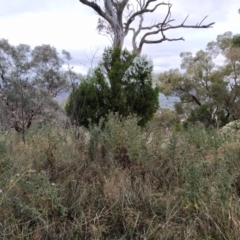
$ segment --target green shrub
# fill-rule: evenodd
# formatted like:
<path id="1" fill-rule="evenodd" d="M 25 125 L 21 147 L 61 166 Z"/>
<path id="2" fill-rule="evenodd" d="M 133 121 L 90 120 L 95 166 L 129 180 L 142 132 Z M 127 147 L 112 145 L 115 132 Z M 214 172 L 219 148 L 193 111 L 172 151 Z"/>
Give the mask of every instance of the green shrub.
<path id="1" fill-rule="evenodd" d="M 89 124 L 99 124 L 101 118 L 105 118 L 109 112 L 113 112 L 125 117 L 135 113 L 139 118 L 138 125 L 143 126 L 152 118 L 158 107 L 158 89 L 152 87 L 152 73 L 153 67 L 151 62 L 144 56 L 136 56 L 126 50 L 122 50 L 118 48 L 114 49 L 105 49 L 102 61 L 82 82 L 76 91 L 71 93 L 65 107 L 66 113 L 78 124 L 82 126 L 89 127 Z"/>
<path id="2" fill-rule="evenodd" d="M 239 175 L 239 140 L 233 137 L 225 137 L 221 132 L 198 125 L 181 132 L 169 131 L 163 132 L 154 121 L 150 121 L 144 129 L 138 125 L 139 118 L 134 115 L 123 117 L 115 113 L 109 113 L 103 129 L 101 121 L 99 125 L 91 125 L 88 131 L 83 129 L 78 140 L 74 134 L 74 129 L 62 129 L 58 126 L 51 124 L 33 127 L 27 132 L 25 145 L 21 140 L 16 141 L 14 134 L 0 135 L 0 142 L 4 145 L 0 161 L 0 239 L 172 239 L 176 240 L 187 239 L 229 239 L 238 240 L 240 236 L 239 224 L 240 220 L 240 207 L 239 198 L 240 194 Z"/>

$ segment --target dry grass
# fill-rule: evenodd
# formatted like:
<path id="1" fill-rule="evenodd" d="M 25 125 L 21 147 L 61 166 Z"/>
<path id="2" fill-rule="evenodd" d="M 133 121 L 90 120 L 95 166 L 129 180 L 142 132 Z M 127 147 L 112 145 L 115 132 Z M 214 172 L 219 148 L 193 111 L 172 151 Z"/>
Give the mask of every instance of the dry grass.
<path id="1" fill-rule="evenodd" d="M 14 134 L 0 135 L 0 188 L 2 192 L 0 196 L 0 239 L 167 239 L 175 240 L 190 239 L 227 239 L 236 240 L 240 239 L 240 205 L 239 197 L 240 187 L 236 184 L 239 174 L 239 143 L 231 137 L 223 138 L 221 134 L 213 130 L 206 130 L 200 127 L 181 132 L 169 132 L 163 134 L 159 128 L 150 123 L 143 131 L 136 127 L 136 118 L 127 118 L 120 125 L 115 116 L 111 116 L 108 124 L 104 130 L 95 127 L 88 133 L 90 137 L 86 141 L 86 134 L 83 130 L 77 139 L 70 129 L 64 130 L 53 126 L 32 129 L 26 136 L 26 144 L 22 143 Z"/>

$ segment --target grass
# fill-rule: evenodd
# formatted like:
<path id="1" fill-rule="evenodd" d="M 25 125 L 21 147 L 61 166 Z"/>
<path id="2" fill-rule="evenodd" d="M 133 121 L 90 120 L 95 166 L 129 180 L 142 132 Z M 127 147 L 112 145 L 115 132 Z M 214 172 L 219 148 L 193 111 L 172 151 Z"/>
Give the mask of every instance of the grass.
<path id="1" fill-rule="evenodd" d="M 152 121 L 143 129 L 138 128 L 136 117 L 129 117 L 120 122 L 117 116 L 110 115 L 109 120 L 104 129 L 100 127 L 92 127 L 90 131 L 82 130 L 77 139 L 73 129 L 63 129 L 54 125 L 38 126 L 33 126 L 26 136 L 26 144 L 22 143 L 18 136 L 13 132 L 2 132 L 0 136 L 0 194 L 0 239 L 130 239 L 195 240 L 240 239 L 240 196 L 239 171 L 240 145 L 239 138 L 233 135 L 214 130 L 207 130 L 200 126 L 196 126 L 184 131 L 163 131 L 156 121 Z"/>

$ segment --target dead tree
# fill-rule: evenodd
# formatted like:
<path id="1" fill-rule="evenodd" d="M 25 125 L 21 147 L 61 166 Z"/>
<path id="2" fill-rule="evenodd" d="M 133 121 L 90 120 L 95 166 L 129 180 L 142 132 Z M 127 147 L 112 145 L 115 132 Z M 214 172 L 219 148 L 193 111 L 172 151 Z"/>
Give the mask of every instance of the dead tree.
<path id="1" fill-rule="evenodd" d="M 207 17 L 207 16 L 203 18 L 200 22 L 194 25 L 190 25 L 186 24 L 188 16 L 183 20 L 181 24 L 175 25 L 172 24 L 174 21 L 171 16 L 171 12 L 172 4 L 157 0 L 136 0 L 135 6 L 132 2 L 134 1 L 124 0 L 96 0 L 92 1 L 84 0 L 78 0 L 83 4 L 87 6 L 92 8 L 99 16 L 97 28 L 99 32 L 106 35 L 111 38 L 113 47 L 122 47 L 124 43 L 124 39 L 131 30 L 133 34 L 132 41 L 133 53 L 140 54 L 142 50 L 144 44 L 155 44 L 160 43 L 164 41 L 175 41 L 184 40 L 184 37 L 174 38 L 169 38 L 165 35 L 166 31 L 171 29 L 184 28 L 209 28 L 213 26 L 214 22 L 204 25 L 203 22 Z M 156 22 L 152 25 L 144 26 L 144 18 L 147 13 L 152 13 L 156 11 L 160 7 L 166 7 L 166 16 L 162 21 Z M 133 27 L 133 23 L 136 18 L 139 18 L 139 23 L 137 28 Z M 153 35 L 160 35 L 156 40 L 151 40 L 149 37 Z M 138 38 L 141 32 L 143 35 L 137 44 L 137 36 Z M 97 2 L 100 1 L 99 5 Z"/>

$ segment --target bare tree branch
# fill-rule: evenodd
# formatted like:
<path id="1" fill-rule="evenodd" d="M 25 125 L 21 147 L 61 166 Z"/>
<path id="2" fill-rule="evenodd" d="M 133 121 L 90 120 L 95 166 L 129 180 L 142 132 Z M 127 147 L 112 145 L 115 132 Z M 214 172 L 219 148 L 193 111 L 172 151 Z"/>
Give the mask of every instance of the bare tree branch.
<path id="1" fill-rule="evenodd" d="M 164 5 L 168 6 L 172 4 L 162 2 L 162 3 L 157 4 L 154 8 L 150 9 L 147 9 L 147 8 L 151 2 L 154 2 L 158 0 L 148 0 L 146 4 L 143 4 L 146 6 L 140 6 L 141 10 L 138 11 L 133 14 L 128 20 L 125 24 L 124 29 L 125 27 L 125 32 L 124 30 L 125 36 L 128 34 L 128 31 L 131 24 L 135 19 L 138 16 L 143 16 L 143 14 L 151 12 L 154 12 L 159 6 Z"/>
<path id="2" fill-rule="evenodd" d="M 108 20 L 108 18 L 104 12 L 100 7 L 100 6 L 93 2 L 91 2 L 87 0 L 79 0 L 81 3 L 90 7 L 98 13 L 99 15 L 100 16 L 107 20 Z"/>
<path id="3" fill-rule="evenodd" d="M 142 50 L 143 44 L 155 44 L 160 43 L 164 41 L 175 41 L 184 40 L 183 37 L 175 38 L 169 38 L 165 36 L 164 32 L 172 29 L 183 28 L 209 28 L 213 26 L 214 22 L 208 24 L 202 25 L 207 16 L 203 18 L 200 22 L 195 25 L 189 25 L 185 24 L 189 16 L 187 16 L 181 24 L 177 25 L 171 25 L 171 23 L 176 20 L 171 18 L 171 10 L 172 4 L 166 3 L 163 1 L 158 4 L 159 0 L 136 0 L 137 4 L 137 11 L 134 11 L 134 6 L 130 5 L 129 0 L 102 0 L 104 4 L 104 8 L 92 1 L 84 0 L 78 0 L 82 3 L 96 11 L 101 18 L 99 21 L 98 29 L 101 34 L 104 30 L 107 35 L 113 36 L 113 47 L 117 46 L 122 47 L 124 42 L 125 37 L 129 34 L 129 30 L 133 32 L 132 42 L 133 48 L 133 52 L 140 54 Z M 143 26 L 144 18 L 144 14 L 148 13 L 152 13 L 156 11 L 161 5 L 167 7 L 166 15 L 163 21 L 147 26 Z M 137 16 L 140 18 L 138 28 L 136 29 L 131 26 Z M 137 47 L 137 38 L 142 31 L 149 31 L 144 34 Z M 161 37 L 155 40 L 147 39 L 150 35 L 156 35 L 161 33 Z M 123 17 L 127 18 L 125 22 L 123 22 Z M 150 4 L 155 4 L 151 8 Z M 126 15 L 126 10 L 128 14 Z M 131 7 L 131 10 L 128 8 Z"/>

